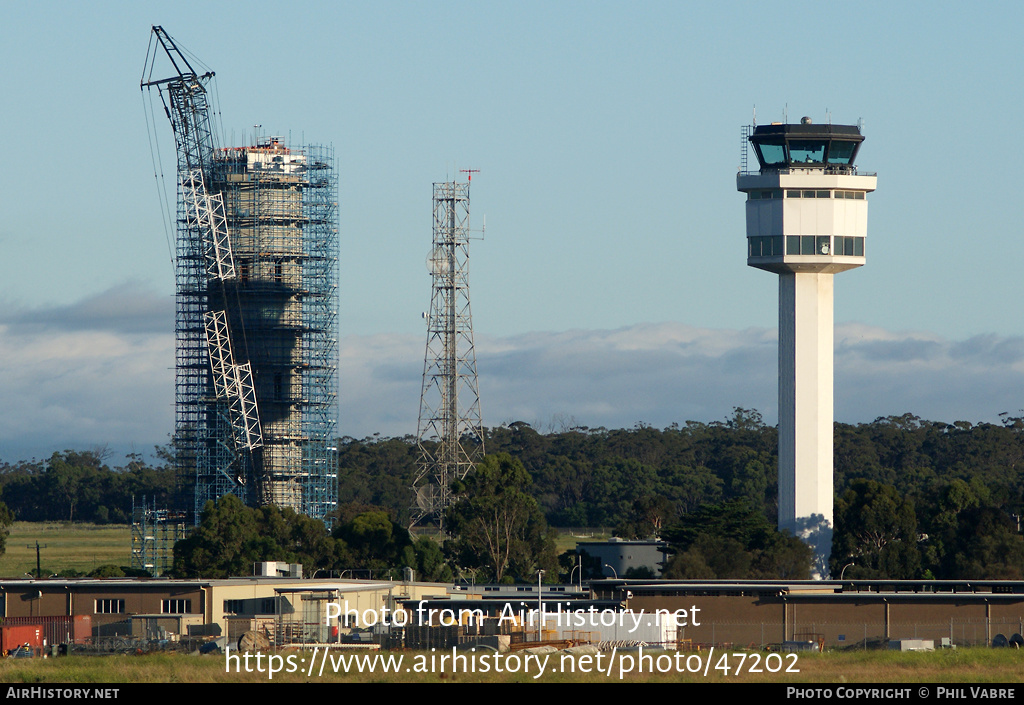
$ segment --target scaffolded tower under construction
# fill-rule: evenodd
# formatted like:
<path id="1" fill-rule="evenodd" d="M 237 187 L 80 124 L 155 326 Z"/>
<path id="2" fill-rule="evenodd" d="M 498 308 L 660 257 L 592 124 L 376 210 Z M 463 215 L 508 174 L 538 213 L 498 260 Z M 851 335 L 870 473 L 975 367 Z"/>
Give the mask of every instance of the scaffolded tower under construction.
<path id="1" fill-rule="evenodd" d="M 178 158 L 176 270 L 176 464 L 182 474 L 193 478 L 196 522 L 204 504 L 230 492 L 251 506 L 275 505 L 322 519 L 337 503 L 335 431 L 336 390 L 337 188 L 331 147 L 291 147 L 281 138 L 256 139 L 252 146 L 216 149 L 206 88 L 214 73 L 197 74 L 181 50 L 160 27 L 155 27 L 142 88 L 156 87 L 174 132 Z M 178 74 L 166 79 L 152 79 L 153 64 L 162 49 Z"/>
<path id="2" fill-rule="evenodd" d="M 429 520 L 444 530 L 444 511 L 452 501 L 451 482 L 464 478 L 484 452 L 480 405 L 468 281 L 469 235 L 469 183 L 445 182 L 433 184 L 433 246 L 426 262 L 432 278 L 432 300 L 427 322 L 427 339 L 418 429 L 420 456 L 419 470 L 413 488 L 415 495 L 411 526 Z"/>

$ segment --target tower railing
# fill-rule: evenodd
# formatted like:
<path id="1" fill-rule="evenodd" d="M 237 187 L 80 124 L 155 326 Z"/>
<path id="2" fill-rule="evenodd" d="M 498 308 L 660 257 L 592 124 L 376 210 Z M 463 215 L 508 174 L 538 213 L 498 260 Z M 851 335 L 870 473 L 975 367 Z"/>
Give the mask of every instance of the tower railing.
<path id="1" fill-rule="evenodd" d="M 740 170 L 739 176 L 755 176 L 767 173 L 780 174 L 792 174 L 809 173 L 834 175 L 868 176 L 877 176 L 877 172 L 868 172 L 859 170 L 856 166 L 836 165 L 820 166 L 810 165 L 803 167 L 782 167 L 778 168 L 772 167 L 768 167 L 762 170 L 752 171 Z"/>

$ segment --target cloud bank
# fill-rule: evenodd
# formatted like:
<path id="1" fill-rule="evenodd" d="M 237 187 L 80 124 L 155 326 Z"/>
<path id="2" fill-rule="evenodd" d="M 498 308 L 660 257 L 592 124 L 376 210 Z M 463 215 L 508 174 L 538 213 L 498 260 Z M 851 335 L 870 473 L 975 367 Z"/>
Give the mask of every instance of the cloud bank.
<path id="1" fill-rule="evenodd" d="M 155 444 L 166 443 L 173 428 L 174 339 L 173 332 L 173 299 L 157 296 L 140 284 L 128 282 L 68 306 L 32 308 L 6 305 L 0 314 L 0 418 L 0 462 L 47 457 L 58 450 L 109 447 L 114 462 L 128 452 L 149 452 Z"/>
<path id="2" fill-rule="evenodd" d="M 660 427 L 689 420 L 710 421 L 726 419 L 735 405 L 760 410 L 768 423 L 775 423 L 777 350 L 775 329 L 713 330 L 670 322 L 642 323 L 614 330 L 573 330 L 498 337 L 478 336 L 476 343 L 484 425 L 526 421 L 545 431 L 571 426 L 619 428 L 644 423 Z M 115 456 L 165 443 L 173 429 L 173 301 L 130 282 L 68 306 L 31 309 L 7 305 L 0 320 L 0 461 L 47 457 L 54 451 L 108 446 Z M 999 412 L 1018 413 L 1024 384 L 1024 338 L 987 335 L 957 341 L 924 332 L 891 331 L 859 323 L 838 324 L 835 333 L 835 419 L 855 423 L 908 412 L 933 420 L 998 421 Z M 397 437 L 415 433 L 426 335 L 378 334 L 340 337 L 339 436 L 365 437 L 375 433 Z"/>
<path id="3" fill-rule="evenodd" d="M 557 430 L 566 425 L 615 428 L 630 427 L 641 421 L 659 428 L 682 422 L 724 420 L 736 406 L 757 409 L 771 425 L 777 420 L 777 337 L 775 329 L 754 328 L 742 330 L 709 329 L 671 323 L 639 324 L 615 330 L 580 330 L 501 337 L 478 337 L 476 346 L 485 426 L 523 420 L 543 430 Z M 879 417 L 910 412 L 927 419 L 997 422 L 999 412 L 1017 413 L 1024 404 L 1024 338 L 987 335 L 954 342 L 929 333 L 891 331 L 858 323 L 838 324 L 835 331 L 835 419 L 847 423 L 869 422 Z M 388 436 L 415 432 L 425 339 L 409 336 L 343 337 L 341 428 L 344 435 L 359 437 L 378 431 Z"/>

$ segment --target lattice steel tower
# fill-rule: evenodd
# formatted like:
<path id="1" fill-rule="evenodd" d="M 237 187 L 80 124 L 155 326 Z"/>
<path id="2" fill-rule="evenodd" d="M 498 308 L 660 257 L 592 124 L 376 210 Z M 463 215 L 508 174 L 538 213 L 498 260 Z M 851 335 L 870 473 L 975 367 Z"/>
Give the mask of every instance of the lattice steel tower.
<path id="1" fill-rule="evenodd" d="M 247 147 L 216 148 L 207 88 L 214 73 L 197 74 L 180 48 L 159 26 L 154 28 L 141 87 L 156 88 L 173 130 L 177 149 L 176 334 L 176 419 L 174 443 L 178 473 L 194 480 L 195 520 L 206 501 L 231 492 L 251 506 L 274 505 L 321 519 L 336 506 L 336 341 L 337 187 L 331 147 L 288 147 L 282 138 L 257 139 Z M 175 76 L 154 80 L 152 76 L 160 51 L 170 60 Z"/>
<path id="2" fill-rule="evenodd" d="M 433 247 L 426 261 L 432 280 L 432 295 L 430 311 L 427 315 L 427 339 L 417 437 L 421 456 L 418 473 L 413 486 L 417 503 L 412 508 L 412 526 L 428 520 L 444 529 L 443 512 L 452 501 L 451 482 L 464 478 L 484 452 L 481 416 L 468 280 L 469 238 L 469 183 L 451 182 L 433 184 Z"/>

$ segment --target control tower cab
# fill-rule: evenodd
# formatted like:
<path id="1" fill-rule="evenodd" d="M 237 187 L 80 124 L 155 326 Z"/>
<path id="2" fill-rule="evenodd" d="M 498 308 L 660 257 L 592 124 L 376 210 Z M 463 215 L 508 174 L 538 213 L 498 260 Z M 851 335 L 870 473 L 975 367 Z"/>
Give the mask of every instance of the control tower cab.
<path id="1" fill-rule="evenodd" d="M 837 273 L 865 264 L 865 244 L 867 224 L 867 193 L 875 190 L 877 176 L 858 173 L 854 162 L 864 138 L 856 126 L 812 124 L 810 118 L 803 118 L 801 124 L 775 124 L 756 127 L 749 139 L 760 165 L 759 173 L 740 173 L 737 180 L 737 189 L 747 194 L 746 225 L 748 244 L 748 265 L 774 272 L 804 272 Z"/>

